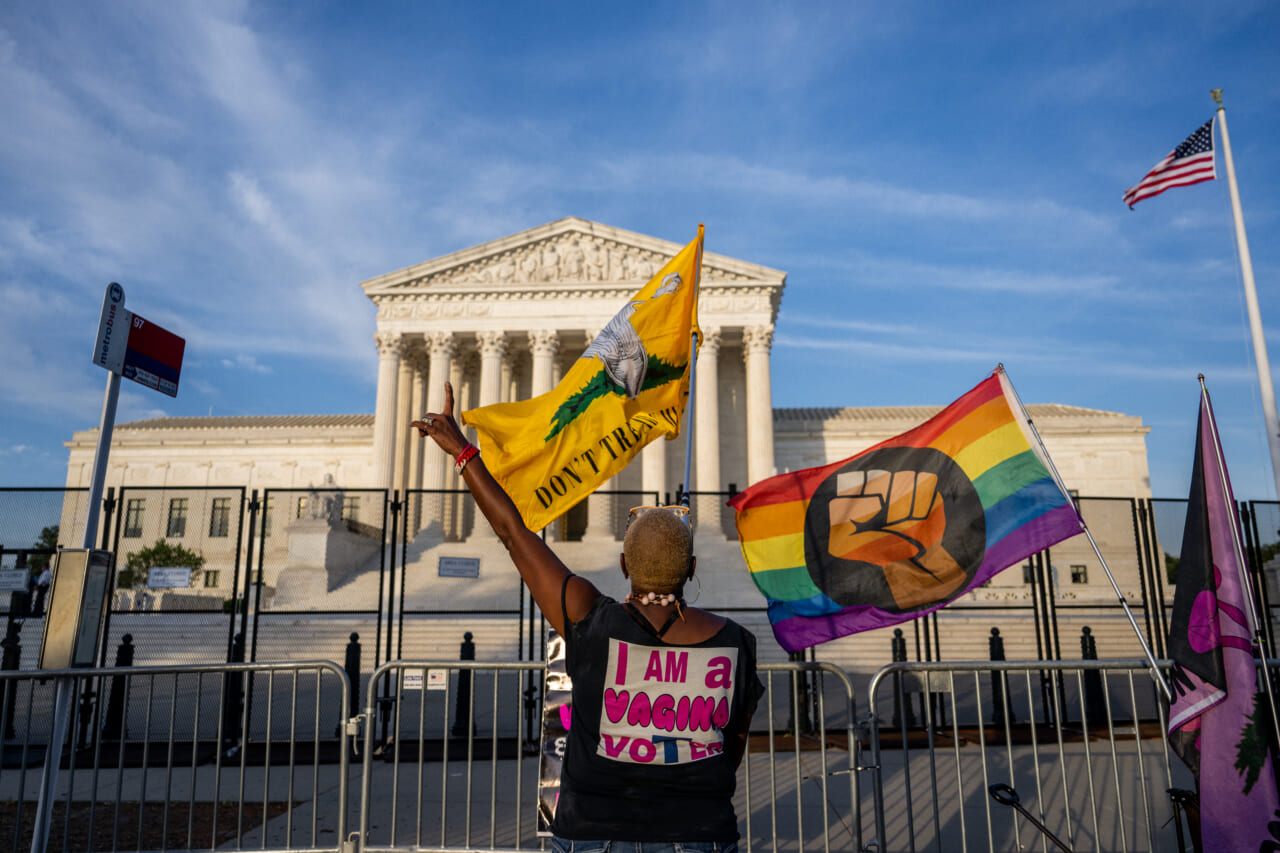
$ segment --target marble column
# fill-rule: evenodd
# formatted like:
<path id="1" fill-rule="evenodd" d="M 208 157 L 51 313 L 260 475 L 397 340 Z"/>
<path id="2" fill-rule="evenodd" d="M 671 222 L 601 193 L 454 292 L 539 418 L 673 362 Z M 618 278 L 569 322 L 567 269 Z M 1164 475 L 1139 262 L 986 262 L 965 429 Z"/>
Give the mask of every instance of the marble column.
<path id="1" fill-rule="evenodd" d="M 447 381 L 451 381 L 453 361 L 457 351 L 457 344 L 454 334 L 450 332 L 434 332 L 427 337 L 429 365 L 424 411 L 439 412 L 444 408 L 444 386 Z M 446 456 L 432 444 L 431 452 L 425 452 L 423 460 L 423 489 L 441 489 L 445 487 Z M 454 415 L 458 416 L 459 412 L 455 410 Z"/>
<path id="2" fill-rule="evenodd" d="M 399 362 L 395 409 L 396 415 L 394 434 L 395 444 L 393 466 L 392 487 L 403 494 L 407 481 L 410 431 L 407 427 L 406 414 L 412 411 L 412 392 L 414 381 L 414 369 L 411 362 L 413 357 L 411 349 L 407 345 L 402 348 L 401 358 Z"/>
<path id="3" fill-rule="evenodd" d="M 560 339 L 558 333 L 552 330 L 534 330 L 529 332 L 529 341 L 532 358 L 531 385 L 531 396 L 536 397 L 552 390 L 555 386 L 555 361 L 560 345 Z M 561 537 L 561 519 L 556 519 L 546 526 L 546 533 L 548 541 L 558 541 Z"/>
<path id="4" fill-rule="evenodd" d="M 774 474 L 773 437 L 773 418 L 769 358 L 773 335 L 773 326 L 760 326 L 743 329 L 747 397 L 746 401 L 748 486 Z"/>
<path id="5" fill-rule="evenodd" d="M 615 478 L 611 478 L 600 485 L 587 499 L 588 514 L 586 527 L 583 535 L 584 539 L 616 539 L 614 524 L 613 513 L 616 496 L 602 493 L 616 489 Z"/>
<path id="6" fill-rule="evenodd" d="M 529 332 L 529 339 L 532 356 L 531 397 L 546 393 L 554 388 L 554 374 L 555 358 L 559 351 L 560 341 L 558 333 L 551 330 L 538 330 Z"/>
<path id="7" fill-rule="evenodd" d="M 379 365 L 376 397 L 372 468 L 374 473 L 372 485 L 376 488 L 390 488 L 392 484 L 392 470 L 398 414 L 396 410 L 396 396 L 400 362 L 403 348 L 403 339 L 399 333 L 379 332 L 375 334 L 379 357 Z"/>
<path id="8" fill-rule="evenodd" d="M 508 345 L 506 332 L 494 330 L 477 333 L 477 338 L 481 356 L 480 383 L 480 395 L 479 406 L 491 405 L 502 401 L 503 364 Z"/>
<path id="9" fill-rule="evenodd" d="M 478 333 L 477 338 L 480 354 L 479 405 L 481 407 L 502 402 L 503 378 L 503 365 L 509 341 L 505 332 L 493 330 Z M 496 537 L 492 529 L 480 513 L 476 511 L 473 516 L 471 537 L 487 539 Z"/>
<path id="10" fill-rule="evenodd" d="M 696 475 L 694 491 L 718 491 L 721 487 L 719 404 L 719 370 L 718 359 L 721 340 L 720 329 L 704 329 L 704 339 L 697 358 L 696 399 L 693 423 L 696 455 L 695 464 Z M 717 495 L 700 495 L 696 497 L 695 518 L 698 533 L 721 537 L 720 510 L 724 498 Z"/>
<path id="11" fill-rule="evenodd" d="M 450 380 L 457 343 L 452 332 L 435 332 L 426 337 L 429 356 L 428 375 L 424 411 L 439 412 L 444 408 L 444 385 Z M 444 489 L 446 485 L 445 477 L 451 460 L 431 441 L 426 441 L 423 446 L 422 473 L 422 488 L 432 491 Z M 425 527 L 443 519 L 444 500 L 438 495 L 427 495 L 423 523 Z"/>
<path id="12" fill-rule="evenodd" d="M 423 468 L 422 461 L 424 452 L 435 449 L 426 447 L 427 440 L 420 437 L 417 432 L 404 426 L 408 421 L 418 418 L 425 410 L 427 385 L 428 355 L 424 349 L 416 349 L 409 360 L 413 375 L 408 412 L 401 416 L 402 427 L 408 438 L 407 470 L 405 489 L 417 491 L 423 488 Z M 410 513 L 408 517 L 414 536 L 420 530 L 423 522 L 424 495 L 414 493 L 409 502 Z"/>
<path id="13" fill-rule="evenodd" d="M 653 439 L 641 452 L 642 478 L 642 490 L 647 493 L 655 493 L 657 505 L 662 505 L 667 488 L 666 479 L 666 447 L 667 443 L 665 436 Z M 647 494 L 642 497 L 640 502 L 647 503 L 655 500 L 654 494 Z"/>
<path id="14" fill-rule="evenodd" d="M 449 380 L 454 390 L 454 417 L 460 420 L 462 412 L 473 407 L 471 395 L 473 382 L 469 375 L 469 367 L 473 367 L 475 352 L 469 349 L 463 351 L 452 361 Z M 471 503 L 469 496 L 449 495 L 444 503 L 445 509 L 442 522 L 448 538 L 458 540 L 465 538 L 467 528 L 463 523 Z M 449 490 L 466 489 L 455 469 L 454 460 L 441 453 L 441 464 L 443 469 L 442 488 Z M 474 428 L 463 427 L 463 434 L 471 441 L 475 440 Z"/>

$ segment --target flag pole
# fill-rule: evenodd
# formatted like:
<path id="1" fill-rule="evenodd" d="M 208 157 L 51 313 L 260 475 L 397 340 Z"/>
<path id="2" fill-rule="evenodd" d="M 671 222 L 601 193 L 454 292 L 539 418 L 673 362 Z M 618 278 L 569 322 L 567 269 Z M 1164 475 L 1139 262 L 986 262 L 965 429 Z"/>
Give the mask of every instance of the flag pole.
<path id="1" fill-rule="evenodd" d="M 696 366 L 698 351 L 698 333 L 696 329 L 691 334 L 689 373 L 689 398 L 686 404 L 686 414 L 685 421 L 688 426 L 686 433 L 685 465 L 679 504 L 689 510 L 690 505 L 691 465 L 693 449 L 694 414 L 696 414 Z M 704 225 L 700 223 L 698 230 L 699 239 L 694 266 L 695 287 L 694 304 L 695 315 L 700 288 L 704 232 Z"/>
<path id="2" fill-rule="evenodd" d="M 695 390 L 696 386 L 697 332 L 691 332 L 691 338 L 689 372 L 690 372 L 689 389 L 689 397 L 686 407 L 686 416 L 685 421 L 688 425 L 686 432 L 686 445 L 684 471 L 679 504 L 687 509 L 690 507 L 690 490 L 691 462 L 693 451 L 694 414 L 696 414 L 696 403 Z"/>
<path id="3" fill-rule="evenodd" d="M 1150 668 L 1152 677 L 1160 687 L 1167 701 L 1173 701 L 1173 694 L 1160 669 L 1148 643 L 1143 636 L 1129 605 L 1097 543 L 1079 511 L 1079 507 L 1072 501 L 1081 531 L 1085 534 L 1104 571 L 1141 647 Z M 1011 381 L 1005 384 L 1012 393 L 1022 419 L 1030 429 L 1057 487 L 1070 499 L 1068 491 L 1038 431 Z M 997 368 L 997 372 L 1007 377 L 1002 363 Z"/>
<path id="4" fill-rule="evenodd" d="M 1217 104 L 1217 124 L 1219 125 L 1234 222 L 1234 227 L 1259 386 L 1277 498 L 1280 498 L 1280 423 L 1263 327 L 1261 321 L 1250 253 L 1244 224 L 1221 89 L 1212 89 L 1211 94 Z"/>
<path id="5" fill-rule="evenodd" d="M 1280 745 L 1280 719 L 1277 715 L 1277 704 L 1267 663 L 1270 652 L 1255 603 L 1253 584 L 1250 580 L 1241 539 L 1238 511 L 1228 479 L 1223 451 L 1203 373 L 1198 376 L 1202 392 L 1202 403 L 1209 410 L 1209 421 L 1214 448 L 1215 462 L 1223 495 L 1228 499 L 1230 513 L 1233 550 L 1239 572 L 1239 581 L 1245 602 L 1253 639 L 1259 650 L 1262 661 L 1262 678 L 1269 707 L 1275 745 Z"/>

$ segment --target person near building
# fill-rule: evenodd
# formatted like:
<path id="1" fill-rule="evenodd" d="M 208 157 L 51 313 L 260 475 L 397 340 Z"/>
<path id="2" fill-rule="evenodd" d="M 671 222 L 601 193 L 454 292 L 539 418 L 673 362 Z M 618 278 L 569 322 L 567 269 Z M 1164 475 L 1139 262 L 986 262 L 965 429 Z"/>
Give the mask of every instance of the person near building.
<path id="1" fill-rule="evenodd" d="M 681 507 L 639 507 L 633 510 L 620 557 L 621 574 L 630 582 L 630 593 L 620 602 L 600 592 L 590 581 L 573 573 L 524 522 L 515 506 L 453 419 L 453 388 L 445 383 L 444 412 L 428 414 L 410 424 L 452 457 L 477 505 L 507 549 L 514 564 L 550 624 L 566 641 L 566 665 L 572 684 L 572 710 L 551 848 L 562 853 L 609 850 L 675 851 L 737 851 L 737 819 L 732 802 L 738 767 L 746 751 L 750 720 L 764 688 L 756 672 L 756 637 L 732 620 L 684 603 L 684 586 L 695 574 L 692 537 Z"/>
<path id="2" fill-rule="evenodd" d="M 52 576 L 49 564 L 45 564 L 36 578 L 31 611 L 33 617 L 40 617 L 44 615 L 46 598 L 50 588 Z"/>

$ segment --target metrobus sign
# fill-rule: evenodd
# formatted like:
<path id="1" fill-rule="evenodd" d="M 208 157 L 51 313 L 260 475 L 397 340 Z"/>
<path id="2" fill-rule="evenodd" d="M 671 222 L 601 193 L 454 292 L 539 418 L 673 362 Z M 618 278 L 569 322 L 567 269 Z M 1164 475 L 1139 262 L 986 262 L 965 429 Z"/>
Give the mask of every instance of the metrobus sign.
<path id="1" fill-rule="evenodd" d="M 172 397 L 176 397 L 185 345 L 184 339 L 126 309 L 123 287 L 113 282 L 106 289 L 93 357 L 94 363 L 108 370 Z"/>

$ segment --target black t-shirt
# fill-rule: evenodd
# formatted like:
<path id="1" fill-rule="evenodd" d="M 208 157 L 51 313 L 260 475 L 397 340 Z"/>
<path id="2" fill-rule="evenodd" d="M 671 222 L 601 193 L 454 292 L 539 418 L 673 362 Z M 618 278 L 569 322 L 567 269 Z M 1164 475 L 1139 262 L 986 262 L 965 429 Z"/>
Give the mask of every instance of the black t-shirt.
<path id="1" fill-rule="evenodd" d="M 559 837 L 578 840 L 610 839 L 628 841 L 736 841 L 739 835 L 732 802 L 737 770 L 724 749 L 724 731 L 736 731 L 753 711 L 764 689 L 756 673 L 756 642 L 753 634 L 730 620 L 710 639 L 690 646 L 666 643 L 647 632 L 616 600 L 600 595 L 582 621 L 566 624 L 566 667 L 572 682 L 572 717 L 561 775 L 560 793 L 552 828 Z"/>

